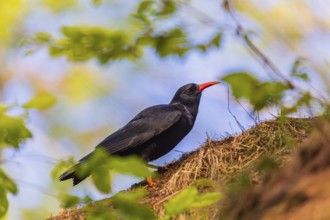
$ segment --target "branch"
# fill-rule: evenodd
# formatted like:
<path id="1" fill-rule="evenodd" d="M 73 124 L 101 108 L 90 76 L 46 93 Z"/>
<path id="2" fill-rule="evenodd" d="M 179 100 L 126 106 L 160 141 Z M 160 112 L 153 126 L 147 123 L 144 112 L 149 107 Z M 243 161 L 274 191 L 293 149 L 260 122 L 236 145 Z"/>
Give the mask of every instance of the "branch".
<path id="1" fill-rule="evenodd" d="M 238 20 L 235 15 L 234 10 L 230 1 L 231 0 L 224 0 L 223 5 L 223 7 L 228 14 L 229 14 L 236 25 L 236 33 L 256 55 L 261 59 L 264 64 L 270 68 L 275 75 L 285 81 L 288 86 L 288 87 L 292 89 L 296 87 L 279 69 L 251 40 L 248 35 L 246 30 L 244 29 L 242 25 Z"/>

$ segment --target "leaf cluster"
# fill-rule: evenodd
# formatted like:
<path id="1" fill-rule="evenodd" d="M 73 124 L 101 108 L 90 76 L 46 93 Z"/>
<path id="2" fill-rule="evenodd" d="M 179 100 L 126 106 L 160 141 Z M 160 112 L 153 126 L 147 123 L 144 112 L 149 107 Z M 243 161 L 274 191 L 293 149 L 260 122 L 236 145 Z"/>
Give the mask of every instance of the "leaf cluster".
<path id="1" fill-rule="evenodd" d="M 70 172 L 70 168 L 76 169 L 76 174 L 82 178 L 91 175 L 93 183 L 100 192 L 105 193 L 109 193 L 112 191 L 111 186 L 112 180 L 115 173 L 119 173 L 127 175 L 134 176 L 140 178 L 146 178 L 152 175 L 148 169 L 145 162 L 141 159 L 136 156 L 119 157 L 119 156 L 110 155 L 105 149 L 98 147 L 89 158 L 82 163 L 72 167 L 74 163 L 72 159 L 61 161 L 54 167 L 51 176 L 55 179 L 57 179 L 60 173 L 69 168 L 68 172 Z"/>
<path id="2" fill-rule="evenodd" d="M 96 58 L 102 65 L 113 61 L 125 59 L 133 60 L 141 57 L 145 48 L 148 47 L 154 48 L 155 52 L 161 57 L 167 57 L 173 55 L 182 57 L 188 52 L 192 50 L 196 50 L 204 52 L 211 48 L 220 46 L 222 33 L 220 31 L 209 38 L 211 39 L 204 43 L 198 44 L 193 43 L 189 38 L 188 33 L 179 25 L 169 29 L 157 28 L 167 22 L 175 15 L 177 8 L 175 1 L 171 0 L 163 0 L 161 1 L 151 0 L 141 1 L 135 12 L 130 15 L 137 24 L 139 30 L 135 33 L 129 30 L 112 30 L 94 26 L 66 26 L 62 27 L 61 31 L 63 35 L 63 39 L 54 39 L 50 34 L 42 32 L 37 33 L 34 38 L 34 44 L 39 45 L 46 44 L 48 47 L 50 55 L 54 57 L 65 56 L 71 61 L 84 61 Z"/>
<path id="3" fill-rule="evenodd" d="M 222 197 L 222 194 L 218 192 L 213 192 L 199 193 L 197 187 L 194 185 L 192 185 L 183 190 L 177 195 L 164 204 L 164 208 L 165 206 L 165 216 L 161 219 L 164 220 L 171 219 L 183 213 L 192 209 L 198 208 L 205 207 L 212 205 L 219 201 Z"/>
<path id="4" fill-rule="evenodd" d="M 18 106 L 5 106 L 1 105 L 0 108 L 0 153 L 7 147 L 12 147 L 16 149 L 19 149 L 20 144 L 32 137 L 32 134 L 25 124 L 25 119 L 26 115 L 18 116 L 12 116 L 7 113 L 10 109 Z M 0 218 L 6 214 L 8 210 L 8 203 L 7 194 L 10 193 L 15 195 L 18 191 L 16 183 L 6 174 L 4 170 L 0 169 Z M 56 100 L 52 95 L 44 93 L 37 95 L 25 104 L 19 107 L 27 110 L 32 108 L 36 109 L 43 110 L 55 104 Z M 5 163 L 5 160 L 1 161 L 0 159 L 0 163 Z"/>
<path id="5" fill-rule="evenodd" d="M 281 82 L 267 81 L 269 82 L 261 82 L 253 75 L 249 73 L 245 72 L 235 72 L 222 77 L 222 80 L 226 82 L 231 86 L 233 94 L 236 99 L 240 99 L 243 98 L 249 101 L 255 110 L 259 110 L 272 103 L 279 103 L 283 96 L 285 91 L 289 89 L 287 85 Z"/>

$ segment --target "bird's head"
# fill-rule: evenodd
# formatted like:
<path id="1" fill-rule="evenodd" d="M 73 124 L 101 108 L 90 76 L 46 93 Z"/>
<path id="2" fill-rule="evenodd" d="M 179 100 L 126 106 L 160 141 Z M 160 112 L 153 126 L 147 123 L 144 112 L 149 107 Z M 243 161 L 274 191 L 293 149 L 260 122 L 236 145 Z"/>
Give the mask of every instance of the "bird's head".
<path id="1" fill-rule="evenodd" d="M 187 84 L 178 89 L 171 102 L 172 104 L 177 103 L 183 104 L 184 105 L 188 107 L 190 106 L 192 107 L 196 106 L 197 108 L 201 97 L 201 95 L 203 90 L 213 85 L 220 83 L 221 82 L 212 81 L 214 82 L 209 82 L 201 84 L 198 85 L 198 84 L 193 83 Z"/>

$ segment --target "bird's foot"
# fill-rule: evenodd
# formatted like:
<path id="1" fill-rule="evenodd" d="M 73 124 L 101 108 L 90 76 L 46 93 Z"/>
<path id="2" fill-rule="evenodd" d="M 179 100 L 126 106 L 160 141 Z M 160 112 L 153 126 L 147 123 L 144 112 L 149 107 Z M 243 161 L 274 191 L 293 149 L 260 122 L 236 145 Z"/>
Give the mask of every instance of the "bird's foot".
<path id="1" fill-rule="evenodd" d="M 153 181 L 152 177 L 151 176 L 147 178 L 147 182 L 149 186 L 153 186 L 157 185 L 157 183 Z"/>

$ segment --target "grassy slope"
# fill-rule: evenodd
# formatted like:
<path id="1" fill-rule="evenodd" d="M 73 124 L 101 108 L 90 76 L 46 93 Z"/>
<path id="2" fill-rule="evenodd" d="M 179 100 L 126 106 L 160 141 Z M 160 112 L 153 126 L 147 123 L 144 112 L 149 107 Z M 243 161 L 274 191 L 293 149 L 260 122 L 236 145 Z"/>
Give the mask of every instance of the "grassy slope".
<path id="1" fill-rule="evenodd" d="M 291 153 L 295 146 L 305 140 L 310 132 L 312 127 L 312 119 L 288 119 L 284 121 L 269 121 L 263 122 L 257 125 L 237 136 L 229 136 L 221 140 L 207 140 L 206 143 L 197 150 L 188 154 L 183 155 L 181 159 L 171 163 L 159 170 L 158 184 L 154 187 L 143 186 L 148 192 L 148 196 L 144 202 L 150 204 L 159 216 L 163 216 L 163 204 L 174 196 L 183 189 L 192 184 L 198 179 L 205 178 L 216 181 L 222 190 L 228 197 L 222 200 L 222 204 L 217 204 L 205 209 L 199 209 L 191 211 L 179 216 L 179 219 L 198 219 L 201 215 L 208 219 L 229 218 L 235 219 L 242 217 L 244 220 L 244 201 L 241 207 L 234 205 L 238 209 L 233 209 L 223 204 L 238 204 L 242 199 L 235 200 L 235 198 L 241 198 L 241 190 L 244 193 L 249 190 L 253 191 L 255 186 L 262 186 L 265 181 L 271 177 L 270 171 L 274 164 L 284 164 L 292 158 Z M 64 211 L 58 215 L 50 219 L 54 220 L 73 219 L 84 219 L 84 212 L 82 209 L 73 209 Z M 250 200 L 246 194 L 243 195 Z M 225 218 L 223 213 L 227 213 Z M 268 158 L 267 160 L 261 158 Z"/>

